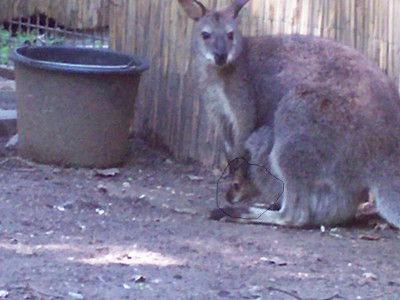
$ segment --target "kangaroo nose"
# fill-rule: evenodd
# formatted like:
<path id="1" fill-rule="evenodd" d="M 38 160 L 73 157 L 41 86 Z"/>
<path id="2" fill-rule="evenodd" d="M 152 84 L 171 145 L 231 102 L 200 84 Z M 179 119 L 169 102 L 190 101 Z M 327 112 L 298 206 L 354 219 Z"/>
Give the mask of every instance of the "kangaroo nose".
<path id="1" fill-rule="evenodd" d="M 226 54 L 222 54 L 218 53 L 214 55 L 214 59 L 216 64 L 219 66 L 221 66 L 225 64 L 227 60 L 227 56 Z"/>

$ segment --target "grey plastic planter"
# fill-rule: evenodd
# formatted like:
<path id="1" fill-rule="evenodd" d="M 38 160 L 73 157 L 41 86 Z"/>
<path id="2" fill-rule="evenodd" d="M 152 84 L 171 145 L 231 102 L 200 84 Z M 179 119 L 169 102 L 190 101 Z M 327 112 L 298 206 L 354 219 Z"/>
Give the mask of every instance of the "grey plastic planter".
<path id="1" fill-rule="evenodd" d="M 35 160 L 39 162 L 70 166 L 105 168 L 118 165 L 124 162 L 129 149 L 128 136 L 141 74 L 148 68 L 148 63 L 142 58 L 114 51 L 66 47 L 25 47 L 14 50 L 10 55 L 15 64 L 18 118 L 17 122 L 19 138 L 18 152 L 23 157 Z"/>

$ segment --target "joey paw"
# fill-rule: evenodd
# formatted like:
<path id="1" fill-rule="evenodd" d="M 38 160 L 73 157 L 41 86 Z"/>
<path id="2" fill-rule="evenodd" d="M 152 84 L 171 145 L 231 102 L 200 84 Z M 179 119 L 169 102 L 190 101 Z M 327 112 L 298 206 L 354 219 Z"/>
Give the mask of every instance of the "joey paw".
<path id="1" fill-rule="evenodd" d="M 246 219 L 244 219 L 247 214 L 249 213 L 249 209 L 244 207 L 234 207 L 226 206 L 228 207 L 223 207 L 212 210 L 210 213 L 209 219 L 219 221 L 223 221 L 239 223 L 245 223 Z"/>

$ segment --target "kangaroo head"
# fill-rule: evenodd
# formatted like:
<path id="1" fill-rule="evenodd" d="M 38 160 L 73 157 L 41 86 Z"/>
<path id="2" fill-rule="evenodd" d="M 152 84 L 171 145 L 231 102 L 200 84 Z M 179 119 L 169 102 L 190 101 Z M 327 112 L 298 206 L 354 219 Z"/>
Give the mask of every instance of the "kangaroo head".
<path id="1" fill-rule="evenodd" d="M 230 168 L 232 164 L 232 168 L 229 169 L 232 180 L 228 189 L 226 193 L 226 199 L 229 203 L 234 204 L 242 202 L 249 202 L 254 198 L 259 195 L 260 191 L 253 182 L 250 176 L 249 170 L 250 166 L 246 160 L 238 159 L 233 165 L 232 162 L 229 166 Z"/>
<path id="2" fill-rule="evenodd" d="M 242 47 L 242 36 L 238 26 L 237 18 L 240 11 L 249 0 L 234 0 L 231 5 L 221 11 L 210 11 L 202 4 L 198 1 L 194 0 L 178 0 L 179 2 L 190 18 L 196 21 L 195 26 L 194 47 L 197 54 L 201 56 L 210 64 L 222 67 L 231 63 L 237 58 L 241 51 Z"/>
<path id="3" fill-rule="evenodd" d="M 261 193 L 257 187 L 248 176 L 240 171 L 236 172 L 226 193 L 226 199 L 229 203 L 234 204 L 246 202 L 249 202 Z"/>

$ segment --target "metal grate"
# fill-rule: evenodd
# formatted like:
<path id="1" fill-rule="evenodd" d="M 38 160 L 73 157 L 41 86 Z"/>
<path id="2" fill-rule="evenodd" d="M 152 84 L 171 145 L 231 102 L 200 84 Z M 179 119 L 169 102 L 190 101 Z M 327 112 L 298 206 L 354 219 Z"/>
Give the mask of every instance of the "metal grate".
<path id="1" fill-rule="evenodd" d="M 0 65 L 7 65 L 11 67 L 12 63 L 8 58 L 8 52 L 23 45 L 33 45 L 37 46 L 52 45 L 66 45 L 79 47 L 96 48 L 108 48 L 109 42 L 108 27 L 101 28 L 94 30 L 83 30 L 75 28 L 66 28 L 54 19 L 42 14 L 38 14 L 27 17 L 18 17 L 8 21 L 3 22 L 0 27 Z"/>

